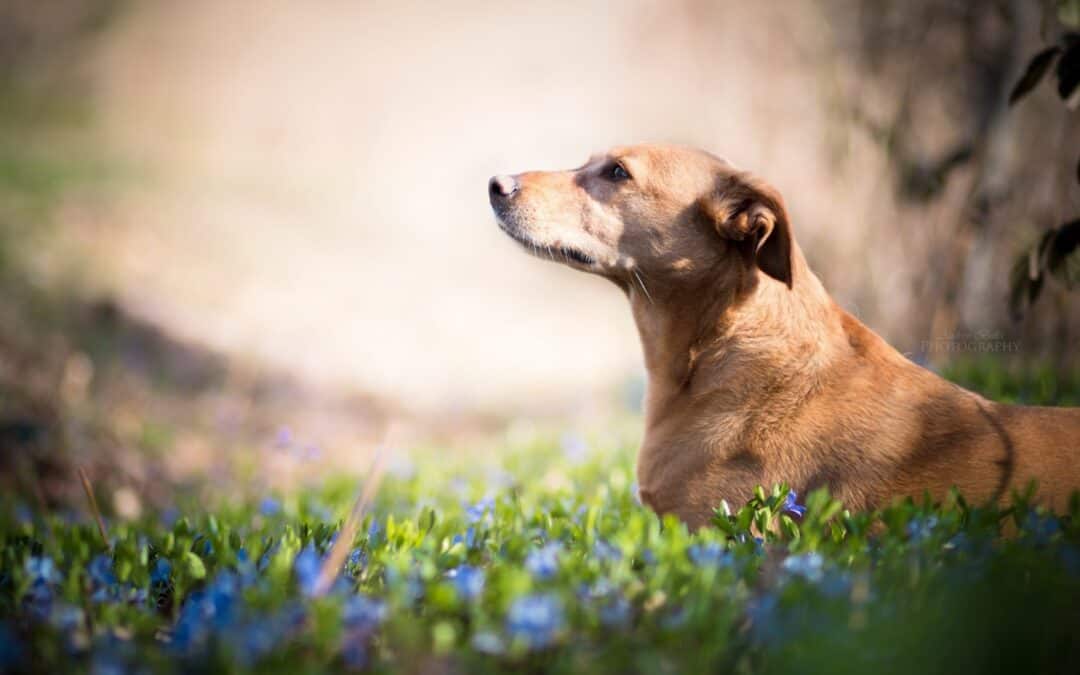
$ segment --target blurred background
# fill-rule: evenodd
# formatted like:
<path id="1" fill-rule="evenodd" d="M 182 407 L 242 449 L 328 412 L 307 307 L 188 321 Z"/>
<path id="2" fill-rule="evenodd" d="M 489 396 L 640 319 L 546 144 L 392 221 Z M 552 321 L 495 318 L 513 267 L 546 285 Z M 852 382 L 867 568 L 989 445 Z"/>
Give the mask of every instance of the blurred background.
<path id="1" fill-rule="evenodd" d="M 45 504 L 71 495 L 74 465 L 117 487 L 120 512 L 163 498 L 164 487 L 208 478 L 227 484 L 257 465 L 260 481 L 294 481 L 332 471 L 363 470 L 376 442 L 409 447 L 437 444 L 460 461 L 476 461 L 489 439 L 544 423 L 572 430 L 634 417 L 644 384 L 637 337 L 623 296 L 610 284 L 525 255 L 496 229 L 485 196 L 491 174 L 575 166 L 609 145 L 658 140 L 701 146 L 765 177 L 785 194 L 797 236 L 812 265 L 839 302 L 915 360 L 939 369 L 964 368 L 993 395 L 999 372 L 1020 372 L 1047 402 L 1074 402 L 1058 382 L 1076 371 L 1080 320 L 1075 261 L 1049 270 L 1030 249 L 1080 213 L 1080 123 L 1049 75 L 1011 108 L 1008 95 L 1034 55 L 1080 23 L 1078 4 L 1067 0 L 802 0 L 798 2 L 370 2 L 1 0 L 0 9 L 0 436 L 5 482 Z"/>

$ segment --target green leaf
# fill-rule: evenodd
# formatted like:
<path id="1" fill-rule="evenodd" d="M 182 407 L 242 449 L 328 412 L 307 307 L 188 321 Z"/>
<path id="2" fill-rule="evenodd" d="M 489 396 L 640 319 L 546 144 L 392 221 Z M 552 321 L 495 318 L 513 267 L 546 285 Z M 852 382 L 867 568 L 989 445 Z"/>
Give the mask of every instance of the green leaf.
<path id="1" fill-rule="evenodd" d="M 192 579 L 200 580 L 206 578 L 206 569 L 203 561 L 195 552 L 187 551 L 183 558 L 185 569 L 187 576 Z"/>

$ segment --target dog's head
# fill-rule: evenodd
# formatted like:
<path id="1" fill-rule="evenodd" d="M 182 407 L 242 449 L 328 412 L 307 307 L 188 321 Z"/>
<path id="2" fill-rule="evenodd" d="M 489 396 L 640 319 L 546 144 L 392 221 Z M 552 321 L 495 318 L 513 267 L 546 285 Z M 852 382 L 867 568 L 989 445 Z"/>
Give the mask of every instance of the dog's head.
<path id="1" fill-rule="evenodd" d="M 634 275 L 643 275 L 649 282 L 677 288 L 689 282 L 717 277 L 757 280 L 758 272 L 792 286 L 792 235 L 785 208 L 776 189 L 703 151 L 674 146 L 641 145 L 614 149 L 570 171 L 531 172 L 510 176 L 496 176 L 489 181 L 489 197 L 501 229 L 532 252 L 611 279 L 627 287 L 634 285 Z"/>

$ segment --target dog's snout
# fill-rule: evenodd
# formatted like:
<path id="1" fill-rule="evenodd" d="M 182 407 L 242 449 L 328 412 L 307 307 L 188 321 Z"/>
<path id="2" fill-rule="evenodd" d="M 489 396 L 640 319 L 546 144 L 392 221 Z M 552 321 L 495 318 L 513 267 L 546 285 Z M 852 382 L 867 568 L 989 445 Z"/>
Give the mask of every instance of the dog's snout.
<path id="1" fill-rule="evenodd" d="M 489 196 L 493 204 L 510 198 L 518 191 L 519 187 L 518 183 L 514 177 L 506 175 L 498 175 L 491 178 L 488 185 L 489 191 Z"/>

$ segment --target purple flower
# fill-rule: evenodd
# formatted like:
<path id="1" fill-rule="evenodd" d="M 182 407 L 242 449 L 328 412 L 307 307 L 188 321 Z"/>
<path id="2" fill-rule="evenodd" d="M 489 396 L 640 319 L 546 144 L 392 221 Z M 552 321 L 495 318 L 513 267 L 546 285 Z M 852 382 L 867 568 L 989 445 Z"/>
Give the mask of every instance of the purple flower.
<path id="1" fill-rule="evenodd" d="M 806 507 L 796 504 L 797 494 L 795 490 L 789 490 L 781 507 L 781 512 L 796 516 L 800 518 L 804 516 L 806 512 Z"/>
<path id="2" fill-rule="evenodd" d="M 522 642 L 530 648 L 540 648 L 553 644 L 564 625 L 564 613 L 561 601 L 553 594 L 535 594 L 521 597 L 513 601 L 506 618 L 506 630 L 513 640 Z"/>
<path id="3" fill-rule="evenodd" d="M 485 574 L 483 570 L 469 565 L 462 565 L 454 569 L 449 570 L 446 575 L 452 582 L 460 598 L 467 600 L 475 600 L 481 596 L 485 582 Z"/>
<path id="4" fill-rule="evenodd" d="M 286 426 L 278 428 L 275 438 L 274 445 L 277 449 L 282 450 L 290 448 L 294 442 L 294 438 L 291 429 Z"/>
<path id="5" fill-rule="evenodd" d="M 548 580 L 554 577 L 558 571 L 559 565 L 558 559 L 562 546 L 556 542 L 551 542 L 539 548 L 529 552 L 524 563 L 526 569 L 536 580 Z"/>

